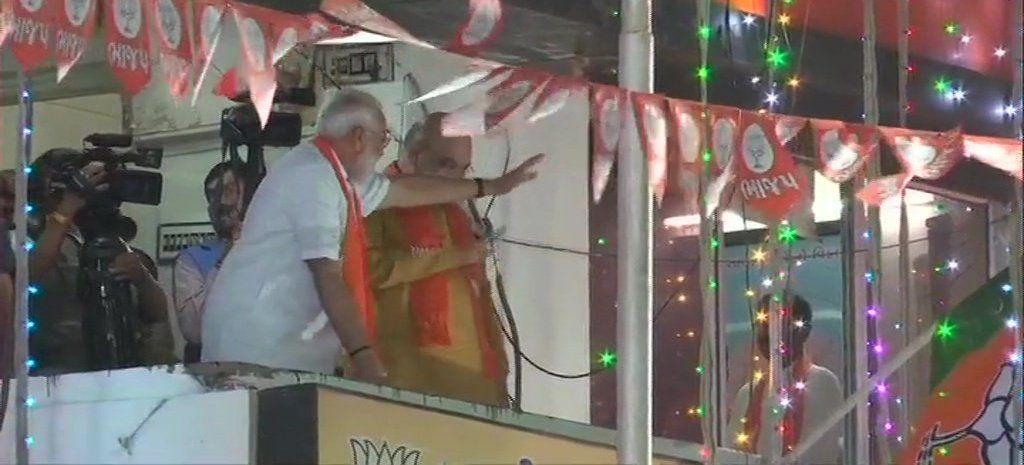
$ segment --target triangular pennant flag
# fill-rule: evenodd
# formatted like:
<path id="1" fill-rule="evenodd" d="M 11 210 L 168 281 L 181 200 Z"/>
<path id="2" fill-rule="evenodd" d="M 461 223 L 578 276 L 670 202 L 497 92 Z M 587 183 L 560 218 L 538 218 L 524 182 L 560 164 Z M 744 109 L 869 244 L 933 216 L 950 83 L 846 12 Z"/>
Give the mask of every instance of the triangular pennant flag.
<path id="1" fill-rule="evenodd" d="M 666 185 L 667 173 L 668 127 L 665 98 L 659 95 L 642 93 L 633 93 L 631 96 L 640 139 L 648 161 L 649 181 L 654 198 L 659 204 L 663 198 Z"/>
<path id="2" fill-rule="evenodd" d="M 470 56 L 478 55 L 482 48 L 493 42 L 500 35 L 504 22 L 502 5 L 500 0 L 469 0 L 469 16 L 465 24 L 460 28 L 454 41 L 447 49 L 457 53 Z"/>
<path id="3" fill-rule="evenodd" d="M 527 122 L 533 123 L 553 114 L 562 109 L 573 95 L 582 94 L 584 87 L 580 82 L 571 79 L 560 77 L 555 77 L 550 79 L 539 94 Z"/>
<path id="4" fill-rule="evenodd" d="M 791 212 L 809 194 L 807 178 L 797 165 L 791 154 L 782 145 L 776 136 L 775 127 L 776 121 L 772 117 L 751 112 L 743 112 L 740 120 L 741 134 L 737 162 L 737 187 L 747 206 L 747 211 L 754 218 L 762 222 L 773 223 L 786 219 Z"/>
<path id="5" fill-rule="evenodd" d="M 151 0 L 152 16 L 155 20 L 161 59 L 161 66 L 172 96 L 179 101 L 189 93 L 193 75 L 192 68 L 193 61 L 191 8 L 188 0 Z"/>
<path id="6" fill-rule="evenodd" d="M 525 115 L 523 109 L 532 108 L 524 104 L 531 95 L 535 95 L 552 77 L 546 73 L 534 70 L 522 69 L 515 69 L 506 79 L 488 90 L 487 95 L 488 105 L 485 111 L 485 121 L 487 130 L 500 125 L 508 127 L 508 123 L 515 124 Z"/>
<path id="7" fill-rule="evenodd" d="M 512 69 L 504 66 L 495 67 L 477 67 L 471 70 L 467 73 L 457 77 L 418 97 L 403 103 L 403 105 L 415 104 L 446 95 L 474 85 L 479 84 L 492 79 L 503 81 L 512 71 Z"/>
<path id="8" fill-rule="evenodd" d="M 194 0 L 194 18 L 196 26 L 191 29 L 195 37 L 194 42 L 196 49 L 193 56 L 194 60 L 193 67 L 197 73 L 192 96 L 191 103 L 194 107 L 211 65 L 214 53 L 218 45 L 223 29 L 226 6 L 223 0 Z"/>
<path id="9" fill-rule="evenodd" d="M 738 122 L 740 114 L 740 109 L 711 105 L 705 110 L 711 118 L 711 138 L 710 151 L 713 159 L 712 170 L 716 175 L 723 173 L 732 161 L 739 144 Z"/>
<path id="10" fill-rule="evenodd" d="M 277 86 L 275 63 L 296 45 L 304 36 L 308 38 L 308 21 L 303 17 L 279 12 L 275 10 L 238 3 L 234 3 L 232 9 L 241 38 L 243 54 L 241 73 L 245 78 L 250 94 L 250 98 L 257 111 L 262 127 L 268 122 Z"/>
<path id="11" fill-rule="evenodd" d="M 808 122 L 807 118 L 784 115 L 777 115 L 775 128 L 776 132 L 776 136 L 781 144 L 787 144 L 801 132 Z"/>
<path id="12" fill-rule="evenodd" d="M 1024 148 L 1019 140 L 969 136 L 964 138 L 964 153 L 966 157 L 972 158 L 1009 174 L 1024 181 Z"/>
<path id="13" fill-rule="evenodd" d="M 595 203 L 600 201 L 606 188 L 617 153 L 622 127 L 622 114 L 625 103 L 625 94 L 621 88 L 603 85 L 592 85 L 591 108 L 592 140 L 592 196 Z"/>
<path id="14" fill-rule="evenodd" d="M 60 19 L 57 21 L 55 54 L 57 65 L 56 79 L 59 84 L 70 70 L 79 60 L 83 55 L 94 35 L 97 17 L 97 0 L 62 0 L 63 5 L 62 12 L 55 15 Z"/>
<path id="15" fill-rule="evenodd" d="M 702 133 L 699 122 L 701 107 L 695 104 L 676 99 L 666 99 L 670 121 L 668 157 L 670 188 L 680 195 L 684 204 L 684 211 L 699 218 L 700 214 L 699 197 L 700 188 Z"/>
<path id="16" fill-rule="evenodd" d="M 149 16 L 140 0 L 112 0 L 106 7 L 105 25 L 107 32 L 107 60 L 114 73 L 121 80 L 123 90 L 130 95 L 136 95 L 151 83 L 152 65 L 149 40 Z"/>
<path id="17" fill-rule="evenodd" d="M 866 164 L 877 151 L 879 136 L 877 129 L 867 126 L 849 124 L 837 121 L 814 120 L 813 124 L 815 135 L 816 147 L 821 168 L 821 173 L 830 180 L 837 183 L 842 183 L 851 179 L 863 169 Z"/>
<path id="18" fill-rule="evenodd" d="M 26 72 L 30 72 L 36 69 L 50 57 L 53 50 L 55 16 L 57 8 L 61 5 L 59 0 L 12 0 L 6 3 L 13 6 L 9 38 L 13 53 Z"/>
<path id="19" fill-rule="evenodd" d="M 740 113 L 739 109 L 714 105 L 708 105 L 702 112 L 702 118 L 710 118 L 710 141 L 706 141 L 704 145 L 705 149 L 704 157 L 708 157 L 705 162 L 710 164 L 711 180 L 704 189 L 704 215 L 709 218 L 720 206 L 729 204 L 729 199 L 725 198 L 725 194 L 734 181 L 737 170 L 735 166 L 735 155 L 738 145 L 738 124 Z"/>
<path id="20" fill-rule="evenodd" d="M 959 128 L 954 130 L 942 133 L 925 133 L 900 129 L 887 128 L 882 130 L 888 144 L 893 148 L 908 174 L 914 177 L 931 180 L 939 179 L 950 171 L 960 160 L 963 156 L 964 151 L 962 134 Z"/>
<path id="21" fill-rule="evenodd" d="M 876 207 L 880 206 L 887 199 L 900 195 L 907 186 L 913 177 L 905 172 L 901 174 L 886 176 L 872 180 L 856 194 L 859 200 L 866 205 Z"/>
<path id="22" fill-rule="evenodd" d="M 323 0 L 320 4 L 320 11 L 349 25 L 358 27 L 365 30 L 390 37 L 406 43 L 429 48 L 435 48 L 430 44 L 420 40 L 393 21 L 382 15 L 359 0 Z"/>

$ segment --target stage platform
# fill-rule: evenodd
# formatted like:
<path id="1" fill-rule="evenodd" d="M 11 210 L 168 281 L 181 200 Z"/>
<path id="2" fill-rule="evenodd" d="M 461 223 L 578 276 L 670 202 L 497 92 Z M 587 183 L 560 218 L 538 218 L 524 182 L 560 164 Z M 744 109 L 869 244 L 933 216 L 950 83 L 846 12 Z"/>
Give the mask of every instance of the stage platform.
<path id="1" fill-rule="evenodd" d="M 497 464 L 615 464 L 614 431 L 537 415 L 525 414 L 351 381 L 335 377 L 278 370 L 243 364 L 197 364 L 120 370 L 31 379 L 29 390 L 36 403 L 30 411 L 31 463 L 176 464 L 333 464 L 384 465 Z M 697 444 L 657 439 L 654 445 L 659 464 L 699 464 L 701 447 Z M 13 463 L 14 408 L 10 408 L 0 438 L 0 463 Z M 757 463 L 741 455 L 729 454 L 722 463 L 737 464 Z"/>

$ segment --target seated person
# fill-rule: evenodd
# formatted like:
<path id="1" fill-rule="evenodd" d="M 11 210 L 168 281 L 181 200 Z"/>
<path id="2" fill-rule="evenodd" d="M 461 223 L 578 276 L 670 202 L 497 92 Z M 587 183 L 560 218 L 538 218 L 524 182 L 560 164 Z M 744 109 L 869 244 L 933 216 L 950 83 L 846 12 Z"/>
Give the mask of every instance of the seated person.
<path id="1" fill-rule="evenodd" d="M 240 230 L 244 209 L 245 182 L 239 166 L 228 162 L 221 162 L 213 167 L 205 178 L 204 185 L 205 195 L 208 202 L 208 213 L 217 237 L 183 250 L 176 259 L 173 271 L 174 303 L 180 330 L 186 342 L 183 360 L 186 364 L 200 361 L 203 310 L 208 292 L 224 258 L 234 242 Z"/>
<path id="2" fill-rule="evenodd" d="M 48 152 L 36 161 L 30 180 L 30 197 L 36 205 L 35 213 L 29 218 L 29 231 L 35 242 L 29 258 L 30 282 L 41 291 L 30 296 L 30 316 L 36 325 L 30 336 L 30 355 L 37 363 L 31 374 L 50 375 L 144 365 L 176 363 L 168 319 L 167 298 L 157 281 L 155 263 L 145 253 L 128 245 L 137 232 L 134 222 L 122 216 L 111 224 L 104 223 L 117 238 L 117 243 L 108 243 L 112 250 L 123 249 L 109 260 L 109 273 L 89 275 L 110 284 L 110 289 L 127 286 L 130 313 L 119 317 L 133 322 L 129 344 L 119 361 L 112 361 L 108 347 L 104 347 L 106 318 L 82 302 L 102 294 L 85 284 L 87 276 L 79 266 L 80 253 L 84 242 L 82 233 L 76 225 L 91 208 L 88 196 L 50 186 L 50 179 L 56 157 Z M 103 180 L 106 175 L 102 164 L 90 164 L 82 169 L 82 176 L 99 191 L 104 190 Z"/>
<path id="3" fill-rule="evenodd" d="M 783 320 L 783 338 L 788 349 L 781 362 L 792 383 L 788 391 L 791 406 L 784 410 L 783 456 L 798 445 L 803 433 L 816 430 L 844 399 L 839 379 L 828 369 L 815 364 L 804 349 L 812 328 L 812 310 L 810 304 L 799 295 L 784 296 L 783 302 L 791 302 Z M 759 370 L 764 376 L 755 376 L 752 387 L 750 382 L 741 388 L 732 406 L 726 439 L 729 447 L 766 456 L 770 453 L 771 435 L 780 433 L 771 430 L 776 421 L 772 410 L 781 406 L 782 397 L 769 385 L 768 366 L 776 351 L 770 351 L 768 319 L 759 319 L 754 326 L 754 335 L 763 365 Z M 841 451 L 841 423 L 834 427 L 802 456 L 797 463 L 807 465 L 830 465 L 838 462 Z M 768 313 L 771 296 L 766 296 L 760 301 L 759 312 Z"/>
<path id="4" fill-rule="evenodd" d="M 378 307 L 379 352 L 389 375 L 388 384 L 398 388 L 496 406 L 506 406 L 508 402 L 506 383 L 507 367 L 504 346 L 485 268 L 485 242 L 475 230 L 469 214 L 457 202 L 408 208 L 377 210 L 367 220 L 371 277 Z M 422 175 L 463 178 L 472 161 L 472 146 L 470 137 L 444 137 L 441 133 L 442 113 L 429 115 L 423 129 L 410 139 L 408 153 L 390 167 L 389 176 Z"/>

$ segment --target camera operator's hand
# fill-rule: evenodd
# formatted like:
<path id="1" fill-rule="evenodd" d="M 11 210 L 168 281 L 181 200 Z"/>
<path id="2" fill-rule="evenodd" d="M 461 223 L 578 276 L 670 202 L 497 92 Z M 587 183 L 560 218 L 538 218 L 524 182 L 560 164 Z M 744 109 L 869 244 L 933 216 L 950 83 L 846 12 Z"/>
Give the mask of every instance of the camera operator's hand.
<path id="1" fill-rule="evenodd" d="M 134 252 L 124 252 L 116 257 L 110 268 L 110 272 L 118 279 L 127 280 L 138 286 L 148 282 L 153 279 L 150 273 L 138 253 Z"/>
<path id="2" fill-rule="evenodd" d="M 69 219 L 74 217 L 87 203 L 87 198 L 81 194 L 69 190 L 65 192 L 61 200 L 56 209 L 57 213 Z M 87 179 L 90 185 L 95 186 L 95 191 L 104 191 L 109 187 L 103 183 L 106 176 L 106 172 L 102 163 L 96 162 L 92 162 L 81 169 L 82 173 Z"/>

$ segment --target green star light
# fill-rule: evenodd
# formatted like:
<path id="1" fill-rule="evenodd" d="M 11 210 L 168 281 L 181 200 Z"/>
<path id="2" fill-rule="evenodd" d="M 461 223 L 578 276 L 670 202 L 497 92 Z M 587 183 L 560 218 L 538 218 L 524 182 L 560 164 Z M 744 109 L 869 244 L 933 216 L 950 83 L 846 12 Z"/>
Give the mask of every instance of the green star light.
<path id="1" fill-rule="evenodd" d="M 789 52 L 785 50 L 776 47 L 768 51 L 766 59 L 767 63 L 773 68 L 778 69 L 786 67 L 788 65 L 789 57 Z"/>
<path id="2" fill-rule="evenodd" d="M 599 355 L 599 363 L 605 368 L 611 368 L 615 366 L 617 362 L 617 357 L 615 353 L 608 349 L 606 349 L 601 353 Z"/>
<path id="3" fill-rule="evenodd" d="M 945 319 L 939 326 L 936 333 L 940 339 L 947 340 L 955 336 L 956 325 L 950 322 L 949 319 Z"/>
<path id="4" fill-rule="evenodd" d="M 934 81 L 934 89 L 939 93 L 944 95 L 951 91 L 952 85 L 951 81 L 944 77 L 940 77 Z"/>
<path id="5" fill-rule="evenodd" d="M 787 244 L 791 244 L 795 242 L 799 239 L 799 235 L 797 229 L 787 225 L 784 225 L 779 228 L 779 239 L 781 243 Z"/>

